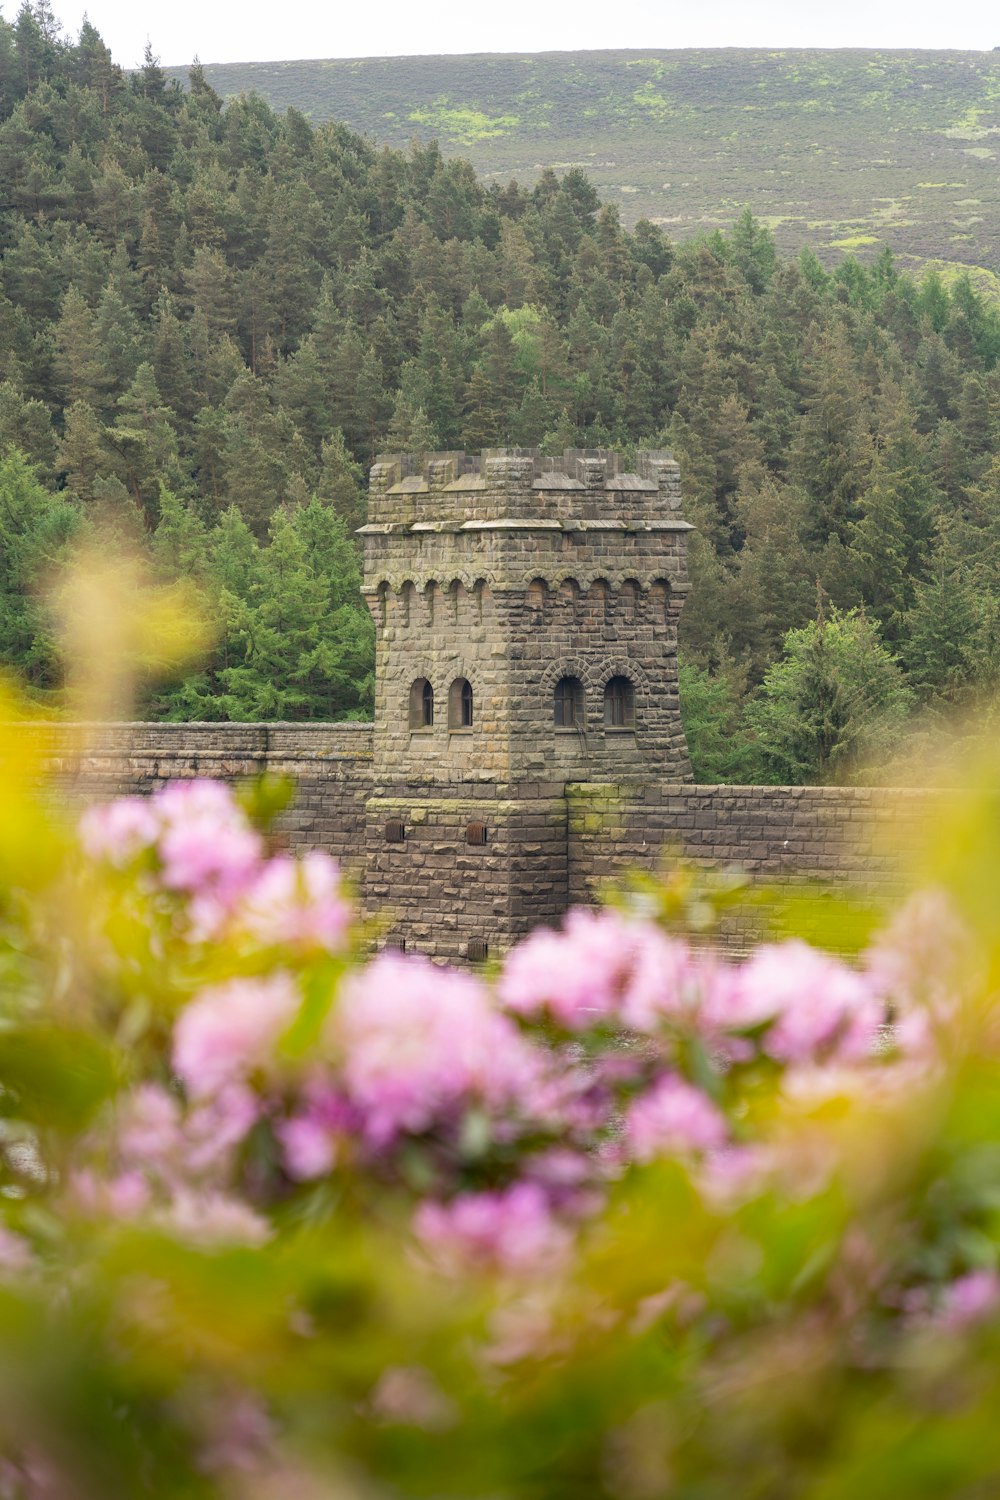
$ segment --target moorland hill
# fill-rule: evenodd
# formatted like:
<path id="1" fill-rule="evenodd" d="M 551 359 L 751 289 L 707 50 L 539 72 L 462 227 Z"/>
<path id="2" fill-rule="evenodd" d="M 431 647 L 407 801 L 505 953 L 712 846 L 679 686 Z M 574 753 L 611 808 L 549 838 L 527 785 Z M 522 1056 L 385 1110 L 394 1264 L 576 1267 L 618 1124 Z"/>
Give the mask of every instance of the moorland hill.
<path id="1" fill-rule="evenodd" d="M 730 224 L 744 204 L 773 229 L 780 249 L 793 252 L 810 243 L 828 263 L 888 241 L 899 256 L 962 262 L 1000 271 L 1000 53 L 945 51 L 717 50 L 565 52 L 533 55 L 472 55 L 207 65 L 204 76 L 224 98 L 255 91 L 280 111 L 291 105 L 317 122 L 335 118 L 392 147 L 435 137 L 446 154 L 466 157 L 486 181 L 534 181 L 544 167 L 582 167 L 605 199 L 617 204 L 627 224 L 647 216 L 676 238 Z"/>

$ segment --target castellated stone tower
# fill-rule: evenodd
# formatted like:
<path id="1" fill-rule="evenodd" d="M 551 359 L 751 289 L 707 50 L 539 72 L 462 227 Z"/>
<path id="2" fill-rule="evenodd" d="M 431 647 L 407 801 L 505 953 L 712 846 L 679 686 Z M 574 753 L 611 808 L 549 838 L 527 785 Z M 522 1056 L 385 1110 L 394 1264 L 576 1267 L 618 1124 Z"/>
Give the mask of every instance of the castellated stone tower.
<path id="1" fill-rule="evenodd" d="M 392 922 L 388 940 L 442 958 L 475 960 L 501 951 L 539 921 L 556 920 L 569 902 L 568 784 L 689 781 L 690 769 L 678 706 L 676 646 L 678 617 L 688 587 L 678 465 L 667 452 L 641 451 L 631 473 L 617 453 L 572 450 L 555 460 L 529 450 L 503 449 L 473 457 L 460 453 L 381 456 L 371 470 L 368 524 L 363 528 L 366 596 L 376 622 L 377 649 L 373 796 L 368 805 L 366 898 L 369 910 Z"/>

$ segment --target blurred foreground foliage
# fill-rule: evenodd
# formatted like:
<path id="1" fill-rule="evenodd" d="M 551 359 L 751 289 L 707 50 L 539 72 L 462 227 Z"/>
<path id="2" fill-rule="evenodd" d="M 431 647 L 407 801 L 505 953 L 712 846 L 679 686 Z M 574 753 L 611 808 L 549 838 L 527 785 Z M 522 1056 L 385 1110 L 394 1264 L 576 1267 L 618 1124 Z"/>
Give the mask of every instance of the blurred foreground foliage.
<path id="1" fill-rule="evenodd" d="M 857 908 L 820 901 L 826 931 L 862 950 L 853 968 L 796 942 L 764 945 L 741 965 L 721 963 L 683 938 L 747 895 L 734 878 L 707 885 L 682 872 L 634 886 L 618 911 L 574 917 L 563 934 L 536 934 L 489 981 L 388 954 L 373 961 L 330 862 L 273 857 L 228 792 L 202 784 L 88 814 L 80 836 L 48 777 L 45 730 L 17 724 L 18 704 L 3 703 L 0 742 L 0 1496 L 84 1500 L 108 1495 L 564 1500 L 986 1496 L 1000 1482 L 1000 1030 L 995 992 L 1000 974 L 1000 806 L 994 763 L 946 807 L 912 873 L 919 893 L 881 935 L 857 937 Z M 280 811 L 281 791 L 263 786 L 244 799 L 255 817 Z M 870 1047 L 885 1000 L 894 1008 L 896 1035 Z"/>

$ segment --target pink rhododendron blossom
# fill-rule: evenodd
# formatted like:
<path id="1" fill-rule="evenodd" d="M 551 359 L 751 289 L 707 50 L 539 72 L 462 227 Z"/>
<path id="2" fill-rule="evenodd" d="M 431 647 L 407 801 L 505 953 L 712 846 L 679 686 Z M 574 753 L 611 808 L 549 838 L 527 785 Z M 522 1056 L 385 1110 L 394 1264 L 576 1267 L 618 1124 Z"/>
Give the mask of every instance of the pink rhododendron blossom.
<path id="1" fill-rule="evenodd" d="M 222 1398 L 209 1399 L 207 1407 L 203 1406 L 200 1415 L 208 1434 L 200 1452 L 200 1467 L 208 1474 L 252 1474 L 268 1457 L 276 1435 L 274 1425 L 260 1399 L 245 1392 L 234 1392 Z"/>
<path id="2" fill-rule="evenodd" d="M 641 1096 L 631 1105 L 626 1118 L 626 1139 L 633 1155 L 639 1162 L 649 1162 L 656 1156 L 669 1152 L 705 1151 L 722 1146 L 727 1138 L 727 1125 L 723 1115 L 704 1093 L 672 1073 L 660 1079 L 649 1092 Z"/>
<path id="3" fill-rule="evenodd" d="M 103 859 L 120 868 L 132 861 L 142 850 L 151 847 L 158 836 L 160 825 L 149 798 L 127 797 L 88 808 L 81 817 L 79 827 L 84 852 L 92 859 Z"/>
<path id="4" fill-rule="evenodd" d="M 321 1120 L 313 1116 L 297 1116 L 278 1123 L 275 1130 L 282 1149 L 283 1164 L 289 1176 L 296 1181 L 307 1181 L 327 1174 L 333 1167 L 336 1156 L 336 1137 Z"/>
<path id="5" fill-rule="evenodd" d="M 140 1171 L 130 1170 L 114 1175 L 100 1176 L 94 1171 L 84 1168 L 70 1173 L 67 1182 L 70 1201 L 75 1208 L 88 1216 L 127 1220 L 138 1218 L 148 1209 L 152 1198 L 151 1188 L 145 1176 Z"/>
<path id="6" fill-rule="evenodd" d="M 19 1275 L 30 1269 L 35 1263 L 34 1252 L 27 1241 L 4 1226 L 0 1226 L 0 1276 L 5 1273 Z"/>
<path id="7" fill-rule="evenodd" d="M 244 1201 L 219 1192 L 199 1192 L 183 1189 L 178 1191 L 170 1203 L 156 1214 L 156 1221 L 168 1232 L 202 1249 L 238 1245 L 254 1246 L 265 1243 L 272 1235 L 271 1226 Z"/>
<path id="8" fill-rule="evenodd" d="M 508 1019 L 496 1011 L 486 988 L 473 975 L 441 969 L 424 959 L 387 952 L 345 982 L 332 1028 L 335 1042 L 343 1054 L 343 1075 L 347 1096 L 363 1117 L 365 1135 L 374 1146 L 384 1145 L 400 1132 L 419 1133 L 467 1100 L 478 1100 L 491 1107 L 527 1106 L 539 1071 L 539 1061 Z"/>
<path id="9" fill-rule="evenodd" d="M 229 1082 L 190 1109 L 185 1120 L 183 1150 L 185 1170 L 196 1175 L 228 1169 L 234 1149 L 241 1145 L 260 1117 L 261 1107 L 258 1098 L 249 1088 L 240 1083 Z"/>
<path id="10" fill-rule="evenodd" d="M 228 787 L 213 781 L 173 782 L 153 796 L 153 806 L 162 828 L 157 849 L 162 863 L 162 881 L 167 888 L 228 901 L 244 891 L 256 875 L 263 848 L 261 837 L 249 824 Z"/>
<path id="11" fill-rule="evenodd" d="M 202 990 L 179 1016 L 174 1033 L 173 1063 L 178 1074 L 194 1097 L 204 1096 L 265 1066 L 272 1056 L 278 1040 L 291 1023 L 302 1001 L 298 990 L 290 975 L 279 973 L 272 976 L 237 979 Z"/>
<path id="12" fill-rule="evenodd" d="M 180 1151 L 183 1138 L 180 1101 L 161 1085 L 151 1083 L 142 1085 L 127 1096 L 118 1124 L 117 1141 L 121 1156 L 133 1166 L 159 1165 L 176 1156 Z"/>
<path id="13" fill-rule="evenodd" d="M 730 1211 L 739 1204 L 759 1192 L 767 1175 L 774 1167 L 774 1152 L 769 1146 L 739 1144 L 725 1146 L 721 1149 L 710 1151 L 700 1163 L 697 1180 L 705 1201 L 718 1211 Z"/>
<path id="14" fill-rule="evenodd" d="M 550 1268 L 564 1256 L 572 1240 L 568 1229 L 553 1218 L 545 1192 L 535 1183 L 519 1183 L 501 1192 L 465 1193 L 449 1203 L 428 1202 L 419 1206 L 414 1226 L 419 1237 L 442 1267 L 454 1269 L 476 1264 L 516 1272 L 539 1272 Z"/>
<path id="15" fill-rule="evenodd" d="M 454 1425 L 459 1416 L 453 1402 L 448 1399 L 426 1369 L 418 1366 L 390 1366 L 384 1370 L 372 1394 L 371 1409 L 380 1420 L 420 1427 L 427 1431 L 443 1431 Z"/>
<path id="16" fill-rule="evenodd" d="M 548 1013 L 559 1024 L 574 1031 L 596 1025 L 603 1018 L 617 1015 L 633 961 L 636 944 L 636 926 L 614 911 L 577 908 L 568 913 L 560 931 L 539 928 L 508 954 L 497 988 L 502 1003 L 514 1013 L 530 1017 Z"/>
<path id="17" fill-rule="evenodd" d="M 883 1015 L 883 1005 L 865 978 L 842 962 L 798 940 L 760 946 L 741 968 L 732 995 L 731 1023 L 749 1026 L 774 1020 L 761 1045 L 773 1058 L 785 1063 L 805 1063 L 822 1054 L 834 1054 L 842 1060 L 861 1060 L 870 1053 Z"/>
<path id="18" fill-rule="evenodd" d="M 950 897 L 942 890 L 930 888 L 913 893 L 898 910 L 864 955 L 865 968 L 873 989 L 899 1006 L 932 1005 L 943 1002 L 951 1012 L 956 1000 L 956 979 L 967 962 L 972 945 L 971 934 L 959 916 Z"/>
<path id="19" fill-rule="evenodd" d="M 240 1083 L 228 1082 L 200 1100 L 185 1113 L 179 1100 L 159 1085 L 143 1085 L 130 1096 L 123 1108 L 117 1132 L 117 1146 L 121 1159 L 129 1170 L 152 1172 L 162 1183 L 227 1169 L 233 1149 L 242 1142 L 260 1116 L 260 1104 L 252 1091 Z"/>
<path id="20" fill-rule="evenodd" d="M 268 861 L 240 903 L 235 915 L 235 924 L 256 941 L 266 946 L 288 945 L 298 948 L 321 948 L 335 953 L 344 947 L 352 916 L 351 908 L 344 895 L 339 868 L 334 860 L 321 851 L 313 850 L 299 862 L 288 856 L 279 856 Z"/>
<path id="21" fill-rule="evenodd" d="M 304 1181 L 323 1175 L 330 1171 L 336 1160 L 339 1146 L 343 1138 L 358 1132 L 361 1122 L 357 1110 L 352 1107 L 340 1091 L 321 1079 L 314 1079 L 307 1082 L 299 1098 L 297 1112 L 275 1124 L 275 1134 L 282 1148 L 283 1164 L 288 1175 L 295 1180 Z"/>
<path id="22" fill-rule="evenodd" d="M 633 924 L 633 959 L 624 989 L 621 1007 L 621 1019 L 627 1027 L 641 1031 L 654 1031 L 666 1020 L 688 1022 L 703 1003 L 705 986 L 712 972 L 709 962 L 693 954 L 685 941 L 667 934 L 651 924 Z"/>
<path id="23" fill-rule="evenodd" d="M 950 1332 L 959 1332 L 983 1322 L 994 1315 L 1000 1305 L 1000 1276 L 994 1269 L 983 1269 L 968 1273 L 956 1279 L 944 1289 L 940 1306 L 934 1319 L 935 1325 Z"/>

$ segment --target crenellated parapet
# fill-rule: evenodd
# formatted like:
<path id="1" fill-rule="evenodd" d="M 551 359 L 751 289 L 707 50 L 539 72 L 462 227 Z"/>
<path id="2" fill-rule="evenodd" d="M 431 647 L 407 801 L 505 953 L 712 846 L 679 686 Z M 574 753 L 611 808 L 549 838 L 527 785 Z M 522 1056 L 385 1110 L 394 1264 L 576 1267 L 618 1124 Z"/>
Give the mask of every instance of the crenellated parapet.
<path id="1" fill-rule="evenodd" d="M 616 523 L 620 526 L 672 528 L 680 522 L 681 495 L 679 467 L 666 450 L 639 450 L 634 469 L 628 469 L 622 454 L 608 450 L 566 450 L 562 457 L 542 456 L 535 450 L 506 448 L 471 456 L 462 452 L 433 453 L 420 457 L 407 454 L 380 455 L 371 469 L 367 533 L 387 527 L 409 529 L 429 524 L 437 527 L 512 522 L 531 524 Z"/>

